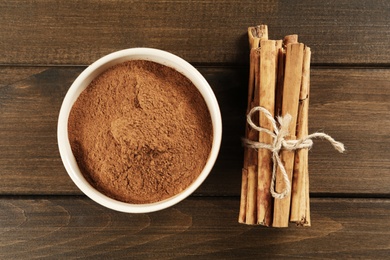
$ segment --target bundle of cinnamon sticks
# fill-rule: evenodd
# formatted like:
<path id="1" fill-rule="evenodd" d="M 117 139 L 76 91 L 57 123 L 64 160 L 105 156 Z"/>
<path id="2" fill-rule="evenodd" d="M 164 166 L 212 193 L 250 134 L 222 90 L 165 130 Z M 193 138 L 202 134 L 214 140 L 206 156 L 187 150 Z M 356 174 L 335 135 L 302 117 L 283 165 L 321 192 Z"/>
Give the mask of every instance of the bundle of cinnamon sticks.
<path id="1" fill-rule="evenodd" d="M 310 63 L 311 53 L 310 48 L 298 42 L 298 35 L 288 35 L 282 40 L 268 40 L 268 29 L 265 24 L 253 27 L 249 27 L 248 32 L 250 48 L 250 70 L 249 77 L 247 114 L 255 107 L 261 107 L 267 110 L 275 119 L 279 116 L 291 115 L 291 119 L 286 140 L 292 140 L 301 139 L 308 135 L 308 119 L 310 76 Z M 308 165 L 308 149 L 299 149 L 293 150 L 281 149 L 279 155 L 286 174 L 282 174 L 281 167 L 274 161 L 272 149 L 256 148 L 245 146 L 244 155 L 244 163 L 242 171 L 242 185 L 239 218 L 240 223 L 255 225 L 260 225 L 276 227 L 288 227 L 289 223 L 293 222 L 301 226 L 310 226 L 309 184 Z M 244 139 L 270 146 L 274 145 L 274 137 L 269 132 L 256 130 L 247 123 Z M 252 121 L 261 128 L 274 132 L 272 123 L 263 113 L 256 113 L 250 115 Z M 281 198 L 273 195 L 272 190 L 278 194 L 286 193 Z M 275 174 L 272 173 L 275 166 Z"/>

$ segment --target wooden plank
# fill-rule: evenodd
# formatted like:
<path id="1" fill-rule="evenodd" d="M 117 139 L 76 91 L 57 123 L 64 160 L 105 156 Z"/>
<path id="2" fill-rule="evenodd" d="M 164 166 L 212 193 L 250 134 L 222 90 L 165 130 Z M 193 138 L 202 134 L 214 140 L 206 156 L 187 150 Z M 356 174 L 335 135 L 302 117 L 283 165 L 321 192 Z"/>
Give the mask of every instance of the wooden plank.
<path id="1" fill-rule="evenodd" d="M 79 1 L 58 1 L 52 0 L 14 1 L 0 0 L 0 64 L 89 64 L 98 58 L 113 51 L 131 47 L 150 47 L 159 48 L 173 52 L 192 62 L 201 63 L 247 63 L 248 47 L 246 32 L 248 27 L 263 23 L 268 24 L 271 39 L 280 39 L 289 34 L 299 34 L 300 40 L 313 49 L 313 64 L 389 64 L 390 54 L 386 50 L 390 41 L 390 3 L 386 0 L 295 1 L 239 1 L 235 0 L 163 1 L 144 0 L 130 1 L 99 1 L 95 0 Z"/>
<path id="2" fill-rule="evenodd" d="M 311 175 L 311 185 L 316 188 L 315 192 L 326 193 L 334 188 L 341 193 L 365 193 L 376 188 L 372 187 L 365 187 L 364 183 L 382 182 L 390 184 L 390 178 L 386 178 L 390 170 L 390 86 L 389 82 L 390 76 L 390 70 L 357 70 L 351 69 L 339 70 L 323 69 L 319 80 L 314 70 L 312 86 L 309 120 L 310 132 L 322 131 L 345 143 L 346 153 L 342 155 L 338 154 L 327 142 L 316 141 L 312 149 L 309 153 L 309 171 Z M 390 188 L 386 188 L 384 193 L 389 193 Z M 355 185 L 360 187 L 356 190 L 351 186 Z M 367 176 L 362 172 L 371 172 Z"/>
<path id="3" fill-rule="evenodd" d="M 327 69 L 318 67 L 312 69 L 311 100 L 309 118 L 310 133 L 317 131 L 324 131 L 345 144 L 348 152 L 339 155 L 326 141 L 315 140 L 313 149 L 309 152 L 309 165 L 311 192 L 317 194 L 360 194 L 364 196 L 381 196 L 390 194 L 390 156 L 390 112 L 389 102 L 390 98 L 390 69 Z M 81 194 L 67 175 L 60 160 L 56 140 L 56 129 L 58 113 L 64 96 L 72 82 L 84 67 L 53 67 L 36 74 L 34 69 L 27 78 L 28 69 L 21 67 L 6 68 L 0 67 L 0 76 L 5 69 L 8 73 L 0 88 L 0 194 Z M 240 139 L 243 135 L 245 122 L 246 92 L 248 75 L 247 68 L 233 67 L 198 67 L 201 72 L 209 82 L 215 92 L 221 108 L 223 120 L 223 141 L 219 157 L 213 170 L 206 182 L 197 190 L 196 195 L 211 195 L 236 196 L 240 195 L 241 172 L 243 153 Z M 20 81 L 15 82 L 19 75 L 23 75 Z M 4 82 L 9 80 L 10 84 Z"/>
<path id="4" fill-rule="evenodd" d="M 78 73 L 80 73 L 80 69 L 64 69 L 44 70 L 37 74 L 32 70 L 32 74 L 25 78 L 30 68 L 17 67 L 9 68 L 1 68 L 1 72 L 5 71 L 6 76 L 12 84 L 5 84 L 0 89 L 0 137 L 1 154 L 5 156 L 0 158 L 1 170 L 1 178 L 5 180 L 2 193 L 12 194 L 39 193 L 45 194 L 57 191 L 61 193 L 78 192 L 71 182 L 67 179 L 59 157 L 56 138 L 57 119 L 62 100 L 67 90 Z M 19 75 L 23 75 L 21 80 L 17 81 Z"/>
<path id="5" fill-rule="evenodd" d="M 190 198 L 169 209 L 149 214 L 127 214 L 115 212 L 99 206 L 87 198 L 76 197 L 16 198 L 0 198 L 0 207 L 2 214 L 0 220 L 0 259 L 63 258 L 89 257 L 94 258 L 126 258 L 149 259 L 153 257 L 160 259 L 168 259 L 184 257 L 194 259 L 259 259 L 263 258 L 282 259 L 308 259 L 312 258 L 331 259 L 386 259 L 390 252 L 390 199 L 313 199 L 312 204 L 313 225 L 309 229 L 291 225 L 288 229 L 279 229 L 237 224 L 239 198 Z"/>
<path id="6" fill-rule="evenodd" d="M 40 73 L 48 69 L 48 67 L 19 67 L 5 66 L 0 68 L 1 73 L 0 80 L 0 88 L 11 84 L 16 83 L 30 77 L 32 75 Z"/>

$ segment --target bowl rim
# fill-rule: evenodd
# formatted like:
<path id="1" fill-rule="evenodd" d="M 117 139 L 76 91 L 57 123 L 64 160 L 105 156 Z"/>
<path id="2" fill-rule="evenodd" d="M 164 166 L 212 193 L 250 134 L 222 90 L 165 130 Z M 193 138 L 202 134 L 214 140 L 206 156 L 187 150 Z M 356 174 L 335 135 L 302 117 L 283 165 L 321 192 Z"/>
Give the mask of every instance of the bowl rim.
<path id="1" fill-rule="evenodd" d="M 215 163 L 219 153 L 222 137 L 222 120 L 219 105 L 214 93 L 209 84 L 200 72 L 188 62 L 176 55 L 169 52 L 157 49 L 151 48 L 138 47 L 121 50 L 106 55 L 94 62 L 83 71 L 74 81 L 68 90 L 63 100 L 59 113 L 57 129 L 57 141 L 61 159 L 68 174 L 77 187 L 88 197 L 99 204 L 106 207 L 117 211 L 129 213 L 145 213 L 157 211 L 173 206 L 186 198 L 194 192 L 204 181 L 211 171 Z M 81 172 L 73 155 L 68 137 L 68 121 L 70 110 L 81 92 L 88 86 L 90 82 L 108 68 L 129 60 L 147 60 L 156 62 L 173 68 L 188 78 L 197 88 L 203 97 L 210 113 L 213 129 L 213 139 L 210 154 L 205 166 L 202 171 L 193 183 L 180 193 L 164 200 L 152 203 L 142 204 L 135 204 L 119 201 L 111 198 L 103 194 L 94 188 L 84 177 Z"/>

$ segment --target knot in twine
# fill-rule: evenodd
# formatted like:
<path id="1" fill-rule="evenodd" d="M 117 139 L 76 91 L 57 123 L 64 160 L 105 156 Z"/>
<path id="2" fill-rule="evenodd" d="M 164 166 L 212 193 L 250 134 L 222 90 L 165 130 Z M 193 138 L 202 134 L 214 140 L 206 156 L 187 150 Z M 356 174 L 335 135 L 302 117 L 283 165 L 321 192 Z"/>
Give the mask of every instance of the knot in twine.
<path id="1" fill-rule="evenodd" d="M 273 138 L 272 144 L 268 144 L 247 139 L 243 139 L 245 146 L 256 149 L 266 149 L 272 152 L 273 167 L 270 191 L 273 197 L 277 199 L 282 199 L 288 195 L 291 191 L 291 184 L 285 168 L 282 162 L 279 154 L 282 149 L 292 151 L 305 148 L 310 149 L 313 144 L 312 138 L 323 138 L 330 142 L 335 149 L 341 153 L 343 153 L 345 149 L 343 144 L 334 140 L 332 137 L 324 133 L 319 133 L 319 132 L 311 134 L 299 140 L 286 140 L 285 138 L 289 133 L 288 129 L 292 118 L 289 113 L 282 117 L 277 116 L 277 121 L 279 124 L 279 129 L 277 126 L 276 121 L 269 111 L 263 107 L 257 106 L 253 107 L 247 115 L 247 122 L 255 131 L 267 133 Z M 252 116 L 256 111 L 262 112 L 270 122 L 273 128 L 273 132 L 265 128 L 255 125 L 252 120 Z M 285 184 L 285 188 L 281 193 L 275 192 L 276 166 L 278 166 L 282 174 Z"/>

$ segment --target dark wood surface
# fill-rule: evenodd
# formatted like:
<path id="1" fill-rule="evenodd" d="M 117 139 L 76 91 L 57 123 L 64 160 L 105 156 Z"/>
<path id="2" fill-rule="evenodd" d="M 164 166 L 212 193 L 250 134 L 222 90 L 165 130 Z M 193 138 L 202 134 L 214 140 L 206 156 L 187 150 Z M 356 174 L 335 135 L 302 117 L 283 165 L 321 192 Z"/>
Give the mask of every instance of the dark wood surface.
<path id="1" fill-rule="evenodd" d="M 101 207 L 85 198 L 75 197 L 48 197 L 40 198 L 3 198 L 0 202 L 0 207 L 3 213 L 2 221 L 0 258 L 28 259 L 33 258 L 69 259 L 74 258 L 114 259 L 118 258 L 151 259 L 238 259 L 242 258 L 249 259 L 267 258 L 278 259 L 346 259 L 351 258 L 374 259 L 387 258 L 390 252 L 388 239 L 390 226 L 388 219 L 390 212 L 390 201 L 385 199 L 312 199 L 312 209 L 314 222 L 311 228 L 297 228 L 293 226 L 285 229 L 274 229 L 255 226 L 239 225 L 236 221 L 239 198 L 212 198 L 192 197 L 172 208 L 156 213 L 134 215 L 114 212 Z"/>
<path id="2" fill-rule="evenodd" d="M 92 258 L 189 259 L 258 259 L 314 258 L 327 259 L 386 259 L 390 256 L 390 56 L 387 50 L 390 39 L 390 2 L 385 0 L 321 1 L 96 1 L 0 1 L 0 259 L 49 259 L 87 257 Z M 174 53 L 194 64 L 210 83 L 220 104 L 223 120 L 223 142 L 218 160 L 208 179 L 192 196 L 170 209 L 150 214 L 128 214 L 115 212 L 101 207 L 84 196 L 71 181 L 61 163 L 56 142 L 56 123 L 62 100 L 72 82 L 86 66 L 98 58 L 113 51 L 139 46 L 160 48 Z M 310 132 L 323 131 L 345 144 L 347 149 L 346 154 L 339 154 L 323 141 L 317 139 L 309 154 L 312 227 L 279 229 L 242 225 L 237 223 L 243 152 L 240 142 L 244 129 L 248 67 L 247 26 L 268 23 L 270 37 L 276 39 L 288 34 L 298 33 L 301 41 L 310 46 L 313 52 L 311 76 Z"/>
<path id="3" fill-rule="evenodd" d="M 386 51 L 390 37 L 388 26 L 390 22 L 389 12 L 390 4 L 387 0 L 364 0 L 284 1 L 268 0 L 262 1 L 244 0 L 210 0 L 189 1 L 185 0 L 165 1 L 139 0 L 130 2 L 122 1 L 100 1 L 96 0 L 76 1 L 35 0 L 29 1 L 11 1 L 1 0 L 0 5 L 0 14 L 1 28 L 0 63 L 9 64 L 88 64 L 106 54 L 119 49 L 142 46 L 159 48 L 173 52 L 192 62 L 201 63 L 245 63 L 247 59 L 247 26 L 265 23 L 269 26 L 270 34 L 274 39 L 279 39 L 288 34 L 299 34 L 301 41 L 313 48 L 313 62 L 324 64 L 344 63 L 349 64 L 389 64 L 390 54 Z"/>

